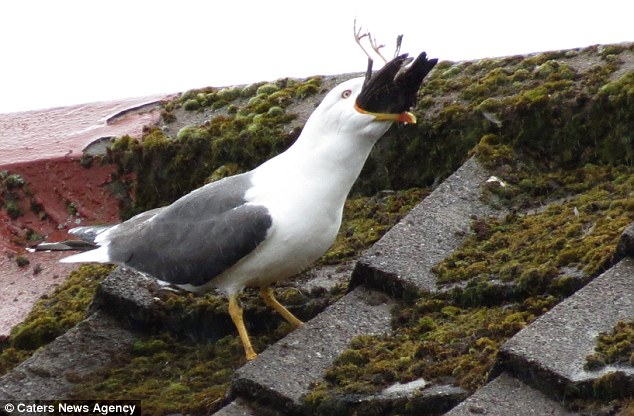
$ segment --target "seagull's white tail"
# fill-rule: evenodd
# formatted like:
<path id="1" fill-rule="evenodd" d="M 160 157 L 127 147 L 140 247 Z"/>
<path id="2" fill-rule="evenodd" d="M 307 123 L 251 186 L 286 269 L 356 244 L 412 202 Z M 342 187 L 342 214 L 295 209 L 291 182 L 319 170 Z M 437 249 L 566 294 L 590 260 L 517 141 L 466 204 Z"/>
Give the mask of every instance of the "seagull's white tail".
<path id="1" fill-rule="evenodd" d="M 68 263 L 89 262 L 106 263 L 110 263 L 111 261 L 108 254 L 108 250 L 107 246 L 102 246 L 93 250 L 83 252 L 66 257 L 60 260 L 61 263 Z"/>

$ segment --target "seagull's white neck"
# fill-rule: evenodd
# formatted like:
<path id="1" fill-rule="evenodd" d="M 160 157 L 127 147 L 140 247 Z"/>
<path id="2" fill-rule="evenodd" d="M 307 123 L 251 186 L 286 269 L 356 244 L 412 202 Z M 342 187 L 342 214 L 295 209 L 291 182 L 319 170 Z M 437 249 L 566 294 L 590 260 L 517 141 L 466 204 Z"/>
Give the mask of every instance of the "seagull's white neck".
<path id="1" fill-rule="evenodd" d="M 307 123 L 301 135 L 297 140 L 287 151 L 268 161 L 255 170 L 254 175 L 255 186 L 264 183 L 275 183 L 280 192 L 300 192 L 304 195 L 315 195 L 320 198 L 322 203 L 338 207 L 342 206 L 352 186 L 356 180 L 373 146 L 389 127 L 391 123 L 385 123 L 381 128 L 366 132 L 347 133 L 339 131 L 331 131 L 325 132 L 321 127 Z"/>

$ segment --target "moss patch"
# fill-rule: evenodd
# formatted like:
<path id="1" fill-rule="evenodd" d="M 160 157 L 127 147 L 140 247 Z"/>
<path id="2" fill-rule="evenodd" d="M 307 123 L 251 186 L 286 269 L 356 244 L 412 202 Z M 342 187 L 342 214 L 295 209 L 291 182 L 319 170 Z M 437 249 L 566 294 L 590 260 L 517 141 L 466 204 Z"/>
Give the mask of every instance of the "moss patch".
<path id="1" fill-rule="evenodd" d="M 220 408 L 226 395 L 234 370 L 245 363 L 243 348 L 238 336 L 227 336 L 215 342 L 194 342 L 176 338 L 168 333 L 144 338 L 134 343 L 130 350 L 121 354 L 111 367 L 103 369 L 83 380 L 71 395 L 76 398 L 86 398 L 103 400 L 127 398 L 141 400 L 144 413 L 155 415 L 167 415 L 176 413 L 197 414 L 211 414 Z M 291 328 L 285 324 L 281 324 L 274 332 L 266 336 L 252 337 L 255 349 L 260 349 L 285 335 Z"/>
<path id="2" fill-rule="evenodd" d="M 588 165 L 582 168 L 564 172 L 557 175 L 552 172 L 520 180 L 515 186 L 515 190 L 503 189 L 504 194 L 518 192 L 522 196 L 517 198 L 523 202 L 529 197 L 534 203 L 554 195 L 568 198 L 563 202 L 553 203 L 535 213 L 521 214 L 516 211 L 502 219 L 482 219 L 474 221 L 472 235 L 461 248 L 435 267 L 439 283 L 469 282 L 473 284 L 489 282 L 513 283 L 517 290 L 530 294 L 548 293 L 557 294 L 567 294 L 579 286 L 579 277 L 593 277 L 610 265 L 620 236 L 625 227 L 634 221 L 634 169 L 627 167 L 617 167 Z"/>
<path id="3" fill-rule="evenodd" d="M 15 219 L 23 215 L 23 203 L 21 202 L 31 194 L 23 178 L 18 174 L 12 174 L 4 169 L 3 171 L 0 171 L 0 209 L 5 209 L 10 218 Z"/>
<path id="4" fill-rule="evenodd" d="M 607 399 L 599 401 L 595 400 L 576 400 L 567 404 L 566 408 L 571 411 L 584 415 L 601 416 L 634 416 L 634 400 L 630 399 L 615 400 Z"/>
<path id="5" fill-rule="evenodd" d="M 588 370 L 598 370 L 608 365 L 628 365 L 634 367 L 634 320 L 627 322 L 619 321 L 612 330 L 601 334 L 597 338 L 597 343 L 595 348 L 595 352 L 587 357 L 585 367 Z"/>
<path id="6" fill-rule="evenodd" d="M 414 111 L 418 120 L 418 125 L 391 129 L 377 145 L 354 189 L 363 193 L 372 193 L 380 189 L 401 189 L 413 186 L 426 187 L 438 183 L 460 166 L 484 134 L 501 135 L 505 143 L 543 165 L 551 167 L 580 167 L 587 163 L 633 164 L 634 158 L 632 137 L 634 108 L 633 71 L 623 70 L 623 56 L 633 53 L 632 45 L 609 48 L 592 47 L 581 50 L 557 51 L 530 55 L 456 63 L 441 61 L 424 82 L 419 94 L 419 101 Z M 614 53 L 603 56 L 606 49 Z"/>
<path id="7" fill-rule="evenodd" d="M 105 278 L 111 270 L 113 266 L 88 264 L 90 265 L 83 265 L 77 270 L 71 273 L 64 283 L 57 288 L 50 297 L 43 297 L 36 304 L 25 321 L 13 329 L 8 339 L 3 341 L 0 345 L 0 375 L 4 374 L 28 357 L 39 348 L 47 344 L 85 318 L 99 282 Z"/>
<path id="8" fill-rule="evenodd" d="M 375 393 L 397 382 L 403 383 L 422 378 L 439 383 L 456 384 L 472 392 L 484 383 L 501 344 L 540 315 L 549 309 L 558 301 L 554 298 L 545 296 L 530 298 L 522 302 L 495 307 L 459 307 L 449 300 L 424 296 L 396 311 L 394 317 L 395 333 L 388 337 L 364 336 L 354 338 L 349 349 L 340 355 L 326 374 L 326 383 L 318 385 L 305 399 L 309 406 L 318 408 L 331 397 L 348 394 Z"/>

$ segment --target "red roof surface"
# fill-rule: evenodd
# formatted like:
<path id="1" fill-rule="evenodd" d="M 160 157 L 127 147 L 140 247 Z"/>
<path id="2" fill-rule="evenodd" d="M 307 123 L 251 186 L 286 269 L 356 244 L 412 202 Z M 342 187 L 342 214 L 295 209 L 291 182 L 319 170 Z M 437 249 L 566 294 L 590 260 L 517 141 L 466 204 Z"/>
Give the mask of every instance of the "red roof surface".
<path id="1" fill-rule="evenodd" d="M 81 157 L 82 151 L 88 144 L 102 137 L 126 135 L 139 135 L 144 125 L 153 124 L 158 120 L 159 115 L 157 111 L 144 110 L 148 105 L 167 98 L 167 94 L 148 97 L 134 98 L 117 101 L 101 102 L 17 113 L 0 114 L 0 167 L 7 170 L 12 164 L 62 157 Z"/>
<path id="2" fill-rule="evenodd" d="M 28 228 L 52 241 L 65 238 L 68 229 L 78 225 L 100 224 L 117 222 L 119 218 L 118 202 L 107 189 L 113 167 L 94 164 L 88 169 L 81 166 L 79 160 L 85 147 L 101 138 L 128 135 L 140 137 L 144 126 L 156 124 L 160 117 L 157 103 L 170 97 L 165 95 L 95 103 L 0 115 L 0 171 L 22 175 L 32 196 L 25 196 L 19 201 L 22 215 L 15 219 L 9 216 L 6 209 L 0 209 L 0 337 L 8 335 L 12 327 L 24 319 L 35 301 L 61 283 L 77 265 L 62 264 L 57 261 L 65 253 L 27 253 L 24 246 L 24 232 Z M 41 204 L 46 215 L 43 219 L 30 208 L 31 200 Z M 27 258 L 30 263 L 24 267 L 18 267 L 16 256 Z M 75 210 L 68 210 L 71 202 Z"/>

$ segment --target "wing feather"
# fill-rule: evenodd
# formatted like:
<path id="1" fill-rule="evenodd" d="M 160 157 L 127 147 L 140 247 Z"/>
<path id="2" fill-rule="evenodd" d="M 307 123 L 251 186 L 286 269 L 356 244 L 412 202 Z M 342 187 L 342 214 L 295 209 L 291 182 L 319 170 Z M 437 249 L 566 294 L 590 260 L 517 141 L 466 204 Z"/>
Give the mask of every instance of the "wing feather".
<path id="1" fill-rule="evenodd" d="M 249 174 L 244 174 L 227 178 L 194 191 L 144 221 L 123 222 L 107 236 L 108 253 L 111 260 L 150 274 L 159 279 L 176 284 L 203 285 L 232 266 L 252 251 L 265 239 L 272 224 L 272 218 L 266 206 L 247 204 L 243 196 L 251 184 Z"/>

